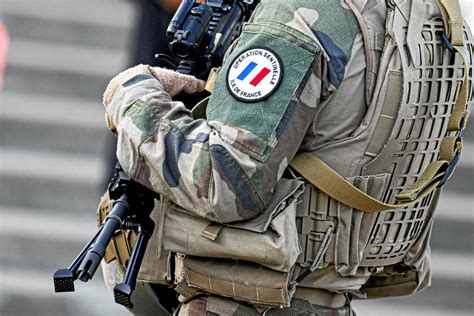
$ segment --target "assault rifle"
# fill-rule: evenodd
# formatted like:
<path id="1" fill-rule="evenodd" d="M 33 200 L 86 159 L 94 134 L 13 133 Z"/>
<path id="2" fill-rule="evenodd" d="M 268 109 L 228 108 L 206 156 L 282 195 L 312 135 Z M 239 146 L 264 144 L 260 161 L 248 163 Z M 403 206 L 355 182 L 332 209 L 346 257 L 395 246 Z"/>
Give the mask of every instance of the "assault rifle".
<path id="1" fill-rule="evenodd" d="M 55 292 L 71 292 L 75 290 L 74 283 L 77 279 L 86 282 L 92 279 L 104 256 L 107 247 L 117 230 L 134 230 L 137 236 L 133 251 L 127 265 L 123 283 L 116 285 L 114 289 L 114 297 L 117 303 L 133 309 L 131 297 L 136 285 L 136 280 L 145 252 L 148 241 L 153 231 L 154 224 L 150 217 L 154 203 L 154 199 L 159 199 L 158 195 L 129 178 L 117 163 L 114 175 L 107 189 L 110 197 L 114 202 L 111 210 L 96 233 L 68 268 L 57 270 L 53 276 Z M 194 0 L 183 0 L 170 23 L 166 35 L 170 41 L 170 49 L 174 56 L 162 55 L 157 55 L 161 66 L 169 68 L 181 73 L 193 75 L 201 79 L 207 79 L 211 69 L 221 65 L 226 51 L 241 32 L 243 23 L 249 19 L 259 0 L 210 0 L 198 2 Z"/>

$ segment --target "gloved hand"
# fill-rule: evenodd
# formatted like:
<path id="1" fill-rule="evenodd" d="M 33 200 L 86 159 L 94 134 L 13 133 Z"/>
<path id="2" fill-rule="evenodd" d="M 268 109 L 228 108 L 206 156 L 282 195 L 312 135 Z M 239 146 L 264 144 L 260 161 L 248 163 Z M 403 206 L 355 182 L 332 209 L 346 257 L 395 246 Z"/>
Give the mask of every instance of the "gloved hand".
<path id="1" fill-rule="evenodd" d="M 103 105 L 107 108 L 111 102 L 118 88 L 123 84 L 134 77 L 141 74 L 150 75 L 156 78 L 162 85 L 164 90 L 173 97 L 182 92 L 190 94 L 204 91 L 205 82 L 196 78 L 193 76 L 181 74 L 171 70 L 157 67 L 152 67 L 141 64 L 123 71 L 111 80 L 106 89 L 103 96 Z M 110 130 L 115 131 L 112 121 L 106 112 L 105 116 L 106 122 Z"/>

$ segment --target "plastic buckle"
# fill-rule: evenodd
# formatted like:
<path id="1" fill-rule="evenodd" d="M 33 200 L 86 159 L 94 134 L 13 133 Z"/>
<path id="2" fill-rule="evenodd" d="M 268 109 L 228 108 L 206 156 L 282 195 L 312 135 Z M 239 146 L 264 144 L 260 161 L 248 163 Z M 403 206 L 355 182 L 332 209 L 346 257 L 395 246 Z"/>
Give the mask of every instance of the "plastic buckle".
<path id="1" fill-rule="evenodd" d="M 445 33 L 443 32 L 441 35 L 444 46 L 450 51 L 453 52 L 454 50 L 454 49 L 450 41 Z"/>
<path id="2" fill-rule="evenodd" d="M 443 186 L 448 180 L 449 179 L 457 164 L 460 158 L 460 155 L 458 151 L 455 156 L 454 158 L 449 164 L 445 172 L 445 174 L 440 183 L 438 186 L 439 187 Z"/>

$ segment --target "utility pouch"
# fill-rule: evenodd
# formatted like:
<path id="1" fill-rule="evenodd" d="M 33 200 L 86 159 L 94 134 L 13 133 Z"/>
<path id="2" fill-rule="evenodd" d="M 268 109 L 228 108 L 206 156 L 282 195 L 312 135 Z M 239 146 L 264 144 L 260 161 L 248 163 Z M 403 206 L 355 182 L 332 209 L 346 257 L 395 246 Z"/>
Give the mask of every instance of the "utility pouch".
<path id="1" fill-rule="evenodd" d="M 252 304 L 281 308 L 289 306 L 296 288 L 295 280 L 299 272 L 299 265 L 295 265 L 287 272 L 281 272 L 266 268 L 261 265 L 249 262 L 226 259 L 212 259 L 178 255 L 177 260 L 176 268 L 177 292 L 181 288 L 180 283 L 184 283 L 184 288 L 189 290 L 179 293 L 185 297 L 187 293 L 196 294 L 189 289 L 197 289 Z"/>
<path id="2" fill-rule="evenodd" d="M 367 298 L 380 298 L 400 296 L 411 295 L 430 285 L 431 273 L 430 256 L 426 256 L 422 266 L 416 269 L 410 268 L 403 269 L 405 266 L 399 264 L 391 266 L 384 267 L 384 271 L 375 274 L 371 276 L 361 289 L 361 292 L 367 295 Z"/>
<path id="3" fill-rule="evenodd" d="M 164 223 L 163 246 L 167 251 L 208 258 L 220 258 L 249 261 L 277 271 L 288 272 L 295 264 L 301 251 L 295 222 L 297 197 L 303 192 L 303 183 L 297 180 L 281 179 L 274 192 L 274 199 L 264 213 L 251 220 L 223 225 L 211 222 L 205 219 L 196 217 L 174 205 L 168 210 L 165 216 Z"/>

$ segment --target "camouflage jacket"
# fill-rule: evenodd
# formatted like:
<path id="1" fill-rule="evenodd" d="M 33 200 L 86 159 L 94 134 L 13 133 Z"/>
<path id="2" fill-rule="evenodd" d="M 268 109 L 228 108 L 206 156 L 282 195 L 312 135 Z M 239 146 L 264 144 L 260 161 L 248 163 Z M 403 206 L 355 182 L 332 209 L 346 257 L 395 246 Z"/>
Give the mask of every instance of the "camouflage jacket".
<path id="1" fill-rule="evenodd" d="M 131 84 L 119 88 L 107 110 L 117 128 L 118 138 L 117 156 L 123 168 L 133 179 L 171 199 L 175 203 L 199 216 L 223 223 L 253 218 L 262 212 L 271 199 L 275 186 L 296 153 L 301 150 L 310 150 L 328 141 L 340 138 L 351 133 L 358 124 L 365 111 L 364 83 L 365 79 L 365 58 L 357 58 L 361 66 L 346 74 L 347 65 L 354 59 L 353 47 L 362 47 L 357 21 L 349 8 L 341 0 L 268 0 L 261 3 L 245 26 L 238 43 L 228 57 L 219 74 L 215 88 L 207 108 L 207 119 L 197 119 L 179 102 L 173 101 L 155 78 L 140 77 Z M 265 98 L 240 98 L 230 79 L 256 79 L 265 75 L 260 72 L 256 77 L 248 71 L 259 62 L 247 64 L 252 60 L 251 51 L 256 48 L 265 54 L 271 52 L 280 67 L 279 82 Z M 333 117 L 324 117 L 324 107 L 328 100 L 337 97 L 342 109 Z M 243 66 L 234 78 L 230 78 L 232 68 L 241 62 Z M 351 78 L 351 84 L 343 85 L 347 78 Z"/>

